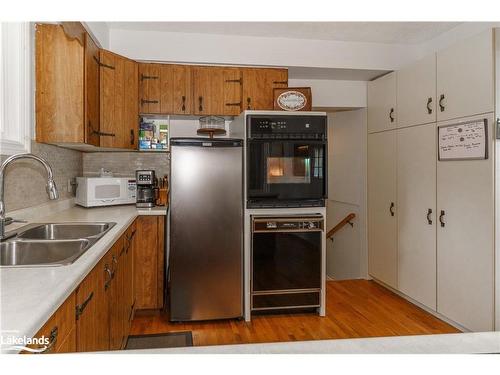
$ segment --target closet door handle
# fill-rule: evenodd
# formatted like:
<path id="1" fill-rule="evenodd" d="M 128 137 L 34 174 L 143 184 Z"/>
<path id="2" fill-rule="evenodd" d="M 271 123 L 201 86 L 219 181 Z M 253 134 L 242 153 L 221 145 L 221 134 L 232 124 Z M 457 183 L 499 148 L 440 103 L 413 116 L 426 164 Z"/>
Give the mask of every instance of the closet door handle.
<path id="1" fill-rule="evenodd" d="M 440 224 L 441 227 L 445 227 L 444 217 L 445 215 L 445 211 L 443 210 L 441 210 L 439 218 Z"/>
<path id="2" fill-rule="evenodd" d="M 440 111 L 444 113 L 445 107 L 444 103 L 443 103 L 445 99 L 445 95 L 443 94 L 440 95 L 439 103 Z"/>
<path id="3" fill-rule="evenodd" d="M 429 97 L 427 101 L 427 106 L 426 104 L 428 114 L 432 114 L 432 110 L 433 111 L 431 106 L 432 102 L 432 97 Z"/>
<path id="4" fill-rule="evenodd" d="M 393 121 L 394 123 L 394 115 L 393 117 L 394 112 L 394 108 L 391 108 L 390 111 L 389 116 L 391 124 Z"/>
<path id="5" fill-rule="evenodd" d="M 428 224 L 431 225 L 432 225 L 433 222 L 432 221 L 431 216 L 432 212 L 433 212 L 431 208 L 429 208 L 427 212 L 427 216 L 426 216 Z"/>
<path id="6" fill-rule="evenodd" d="M 393 216 L 395 215 L 394 210 L 395 205 L 394 202 L 391 202 L 389 209 L 390 215 Z"/>

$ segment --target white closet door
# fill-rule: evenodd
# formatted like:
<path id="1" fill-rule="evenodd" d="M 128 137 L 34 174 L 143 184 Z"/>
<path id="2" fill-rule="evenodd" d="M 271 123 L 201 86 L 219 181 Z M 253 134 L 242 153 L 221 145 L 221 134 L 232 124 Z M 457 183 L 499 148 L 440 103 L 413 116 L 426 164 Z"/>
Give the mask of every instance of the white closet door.
<path id="1" fill-rule="evenodd" d="M 397 262 L 397 207 L 395 207 L 396 199 L 396 131 L 387 131 L 368 135 L 368 212 L 369 268 L 370 275 L 394 288 L 398 287 Z"/>
<path id="2" fill-rule="evenodd" d="M 397 123 L 396 114 L 396 73 L 393 72 L 368 83 L 368 133 L 387 130 L 395 128 Z"/>
<path id="3" fill-rule="evenodd" d="M 436 121 L 436 55 L 433 54 L 417 62 L 404 68 L 397 72 L 397 99 L 398 121 L 398 128 L 429 123 Z"/>
<path id="4" fill-rule="evenodd" d="M 494 56 L 493 33 L 491 29 L 459 42 L 437 54 L 437 120 L 440 121 L 490 112 L 494 111 Z M 439 104 L 442 94 L 445 98 L 441 101 L 444 107 L 441 111 Z"/>
<path id="5" fill-rule="evenodd" d="M 490 154 L 488 160 L 448 161 L 438 161 L 437 170 L 437 216 L 443 211 L 445 227 L 437 226 L 437 311 L 456 322 L 473 331 L 487 331 L 493 329 L 494 313 L 494 161 L 494 153 L 492 137 L 493 117 L 490 113 L 487 117 L 489 125 L 488 131 L 490 140 L 488 145 Z M 477 116 L 471 119 L 484 118 Z M 443 124 L 455 123 L 451 121 Z"/>
<path id="6" fill-rule="evenodd" d="M 398 261 L 399 269 L 398 278 L 399 290 L 413 299 L 432 309 L 436 310 L 436 217 L 435 213 L 436 197 L 436 140 L 437 136 L 436 123 L 397 130 L 397 141 L 398 156 L 397 169 L 398 223 Z"/>

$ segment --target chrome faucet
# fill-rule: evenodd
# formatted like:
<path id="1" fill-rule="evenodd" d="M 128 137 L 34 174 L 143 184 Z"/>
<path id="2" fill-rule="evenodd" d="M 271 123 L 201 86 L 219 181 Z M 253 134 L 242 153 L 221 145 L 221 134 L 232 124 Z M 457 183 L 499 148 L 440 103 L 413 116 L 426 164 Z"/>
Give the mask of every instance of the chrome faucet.
<path id="1" fill-rule="evenodd" d="M 53 178 L 53 172 L 51 166 L 44 159 L 29 153 L 24 154 L 16 154 L 9 157 L 1 164 L 0 169 L 0 240 L 6 239 L 5 230 L 5 226 L 17 221 L 14 219 L 9 217 L 5 217 L 4 188 L 5 168 L 12 162 L 19 159 L 33 159 L 41 163 L 45 167 L 47 174 L 47 178 L 46 191 L 50 200 L 56 200 L 59 196 L 56 185 Z M 8 236 L 15 235 L 15 233 Z"/>

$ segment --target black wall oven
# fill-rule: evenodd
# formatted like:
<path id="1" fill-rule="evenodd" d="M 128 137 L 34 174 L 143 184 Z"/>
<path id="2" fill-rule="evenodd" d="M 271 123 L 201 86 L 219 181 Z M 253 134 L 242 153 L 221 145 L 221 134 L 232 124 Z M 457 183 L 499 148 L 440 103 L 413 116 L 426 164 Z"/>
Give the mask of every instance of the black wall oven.
<path id="1" fill-rule="evenodd" d="M 289 309 L 316 308 L 320 306 L 322 254 L 322 233 L 324 229 L 324 221 L 322 215 L 311 215 L 307 216 L 279 217 L 252 217 L 251 276 L 251 310 L 255 312 L 260 311 Z"/>
<path id="2" fill-rule="evenodd" d="M 285 207 L 305 207 L 324 206 L 327 193 L 327 124 L 326 116 L 302 115 L 276 115 L 272 116 L 258 115 L 248 115 L 247 123 L 247 208 Z"/>

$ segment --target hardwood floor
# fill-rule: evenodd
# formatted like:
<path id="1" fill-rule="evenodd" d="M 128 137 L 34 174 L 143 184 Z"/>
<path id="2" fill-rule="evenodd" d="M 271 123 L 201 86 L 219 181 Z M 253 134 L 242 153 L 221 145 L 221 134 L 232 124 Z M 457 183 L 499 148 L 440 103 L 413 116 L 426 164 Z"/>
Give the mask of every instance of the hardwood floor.
<path id="1" fill-rule="evenodd" d="M 132 323 L 131 335 L 161 333 L 181 331 L 192 331 L 194 346 L 211 345 L 292 341 L 330 339 L 337 339 L 386 336 L 449 333 L 456 333 L 460 331 L 435 317 L 372 281 L 364 280 L 348 280 L 344 281 L 327 281 L 327 317 L 320 317 L 315 314 L 294 314 L 253 316 L 250 323 L 239 320 L 232 320 L 186 323 L 172 323 L 168 321 L 168 315 L 157 311 L 138 311 Z"/>

